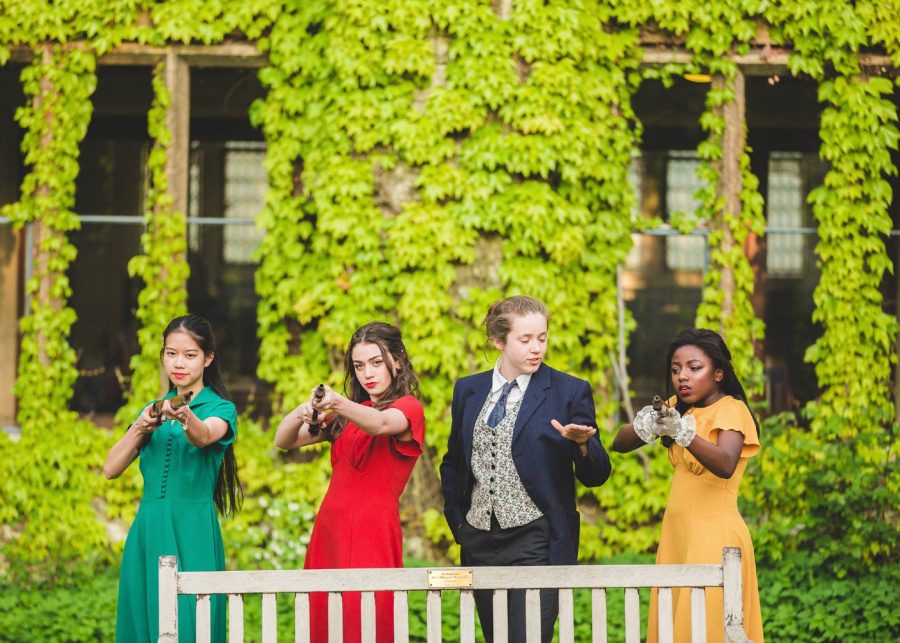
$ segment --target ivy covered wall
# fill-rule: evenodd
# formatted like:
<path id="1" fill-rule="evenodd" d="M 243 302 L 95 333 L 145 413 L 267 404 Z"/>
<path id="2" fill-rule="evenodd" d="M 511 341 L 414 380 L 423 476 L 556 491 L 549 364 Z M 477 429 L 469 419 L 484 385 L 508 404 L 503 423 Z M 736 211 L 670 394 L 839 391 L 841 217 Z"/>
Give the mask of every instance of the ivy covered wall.
<path id="1" fill-rule="evenodd" d="M 100 484 L 98 467 L 113 437 L 73 418 L 67 405 L 75 375 L 65 272 L 75 253 L 64 233 L 79 224 L 70 209 L 80 142 L 89 123 L 96 58 L 127 42 L 157 46 L 249 40 L 268 58 L 259 76 L 268 93 L 249 114 L 265 135 L 270 186 L 258 223 L 267 233 L 258 252 L 260 377 L 272 383 L 284 410 L 297 403 L 318 381 L 341 382 L 339 357 L 353 328 L 376 317 L 400 323 L 424 388 L 432 468 L 446 442 L 453 379 L 487 366 L 480 322 L 489 302 L 505 294 L 528 293 L 544 299 L 553 311 L 550 363 L 594 382 L 599 418 L 611 418 L 617 407 L 613 366 L 618 334 L 632 330 L 627 316 L 620 329 L 615 278 L 637 228 L 627 167 L 640 148 L 641 130 L 630 99 L 645 78 L 668 80 L 688 70 L 715 74 L 700 124 L 709 136 L 698 149 L 706 184 L 698 217 L 683 224 L 710 228 L 711 259 L 696 323 L 721 329 L 732 348 L 740 376 L 759 394 L 763 375 L 753 347 L 765 332 L 750 303 L 754 278 L 743 248 L 747 235 L 763 231 L 762 200 L 748 162 L 741 106 L 743 78 L 736 60 L 765 26 L 775 46 L 790 47 L 790 72 L 817 80 L 825 110 L 821 125 L 821 156 L 833 167 L 813 198 L 821 275 L 814 316 L 825 332 L 806 355 L 815 366 L 823 395 L 806 410 L 807 430 L 790 418 L 772 423 L 747 496 L 759 537 L 776 551 L 813 550 L 846 566 L 896 560 L 897 460 L 890 376 L 898 323 L 884 311 L 879 285 L 890 264 L 883 238 L 890 229 L 888 176 L 897 133 L 892 81 L 859 66 L 859 52 L 874 48 L 900 60 L 895 2 L 784 2 L 672 0 L 645 2 L 418 0 L 161 2 L 0 0 L 0 63 L 24 47 L 35 52 L 21 79 L 30 102 L 18 111 L 28 172 L 19 201 L 2 209 L 17 225 L 32 223 L 46 235 L 36 248 L 31 308 L 22 322 L 22 354 L 17 391 L 23 435 L 17 444 L 0 435 L 0 545 L 7 566 L 26 575 L 54 574 L 69 563 L 109 557 L 104 521 L 130 518 L 139 487 L 134 470 L 125 483 Z M 155 356 L 164 322 L 185 309 L 184 213 L 174 212 L 164 170 L 171 133 L 164 124 L 170 102 L 157 67 L 148 129 L 154 141 L 143 252 L 129 268 L 146 283 L 139 302 L 141 353 L 133 358 L 133 393 L 118 419 L 125 424 L 158 384 Z M 328 478 L 324 458 L 300 468 L 284 464 L 259 426 L 249 425 L 239 452 L 253 496 L 242 516 L 227 526 L 239 565 L 295 563 L 303 550 L 272 554 L 286 532 L 306 530 Z M 582 490 L 584 557 L 654 549 L 670 471 L 659 448 L 644 463 L 632 456 L 615 459 L 613 481 L 598 490 Z M 694 58 L 685 65 L 642 66 L 641 32 L 684 46 Z M 454 555 L 437 503 L 431 500 L 411 528 Z M 47 445 L 47 436 L 62 430 L 80 437 Z M 604 420 L 602 438 L 608 445 L 614 428 Z M 433 467 L 422 484 L 435 484 Z"/>

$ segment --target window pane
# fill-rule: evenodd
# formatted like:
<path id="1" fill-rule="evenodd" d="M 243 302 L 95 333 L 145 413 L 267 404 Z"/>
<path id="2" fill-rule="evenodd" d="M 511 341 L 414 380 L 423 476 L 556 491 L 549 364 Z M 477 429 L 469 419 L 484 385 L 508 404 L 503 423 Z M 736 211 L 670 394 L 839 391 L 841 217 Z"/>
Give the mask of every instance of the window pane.
<path id="1" fill-rule="evenodd" d="M 695 151 L 687 152 L 670 152 L 666 170 L 666 211 L 669 217 L 676 213 L 690 215 L 696 213 L 700 205 L 694 194 L 704 186 L 697 174 L 700 163 Z M 673 270 L 681 270 L 702 271 L 706 265 L 706 239 L 701 236 L 680 235 L 666 238 L 666 266 Z"/>
<path id="2" fill-rule="evenodd" d="M 230 142 L 226 144 L 225 161 L 225 191 L 224 214 L 225 218 L 247 221 L 254 221 L 257 215 L 263 209 L 267 185 L 267 176 L 264 168 L 265 144 L 260 142 Z M 254 251 L 261 241 L 264 232 L 252 224 L 243 223 L 234 225 L 226 225 L 224 233 L 224 258 L 227 263 L 251 263 Z"/>
<path id="3" fill-rule="evenodd" d="M 804 266 L 805 244 L 804 234 L 778 232 L 778 228 L 798 228 L 804 225 L 804 214 L 802 168 L 802 155 L 797 153 L 783 153 L 773 152 L 770 157 L 768 172 L 767 209 L 767 227 L 776 229 L 768 234 L 767 243 L 767 269 L 770 277 L 793 278 L 802 276 Z"/>

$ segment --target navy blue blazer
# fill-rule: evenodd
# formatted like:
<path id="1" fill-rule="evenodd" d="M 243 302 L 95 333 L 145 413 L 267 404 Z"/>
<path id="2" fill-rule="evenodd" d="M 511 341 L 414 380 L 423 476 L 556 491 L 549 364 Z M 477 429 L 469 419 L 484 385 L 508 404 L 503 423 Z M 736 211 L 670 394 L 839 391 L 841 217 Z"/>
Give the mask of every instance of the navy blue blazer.
<path id="1" fill-rule="evenodd" d="M 578 445 L 562 437 L 551 424 L 552 418 L 564 425 L 574 423 L 597 427 L 591 386 L 587 382 L 542 364 L 532 377 L 526 390 L 513 431 L 512 454 L 514 464 L 528 494 L 551 525 L 550 564 L 573 564 L 577 562 L 580 522 L 575 500 L 575 477 L 586 486 L 601 486 L 610 476 L 610 461 L 596 434 L 588 440 L 588 456 L 583 456 Z M 455 538 L 470 507 L 474 478 L 471 468 L 474 426 L 478 415 L 491 390 L 493 369 L 460 379 L 456 382 L 452 402 L 452 422 L 448 448 L 440 468 L 445 507 L 444 513 Z"/>

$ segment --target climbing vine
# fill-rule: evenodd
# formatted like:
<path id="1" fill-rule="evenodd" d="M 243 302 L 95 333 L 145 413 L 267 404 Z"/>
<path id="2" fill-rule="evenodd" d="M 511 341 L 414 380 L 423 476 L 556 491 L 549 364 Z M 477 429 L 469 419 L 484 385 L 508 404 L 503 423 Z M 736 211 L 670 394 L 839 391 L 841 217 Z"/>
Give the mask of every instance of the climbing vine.
<path id="1" fill-rule="evenodd" d="M 629 100 L 639 81 L 636 30 L 605 30 L 601 10 L 576 3 L 520 3 L 509 16 L 499 15 L 490 3 L 360 2 L 349 6 L 309 3 L 278 19 L 267 41 L 270 66 L 260 74 L 270 93 L 253 110 L 269 141 L 270 192 L 262 221 L 268 232 L 259 252 L 260 376 L 274 382 L 288 407 L 298 403 L 318 380 L 341 381 L 339 358 L 353 328 L 374 318 L 386 318 L 400 324 L 423 386 L 429 418 L 444 418 L 455 378 L 492 365 L 484 356 L 485 338 L 479 324 L 491 300 L 522 291 L 544 299 L 554 312 L 550 360 L 555 366 L 587 376 L 598 385 L 601 418 L 614 410 L 608 371 L 617 328 L 615 273 L 629 249 L 634 195 L 625 176 L 639 140 Z M 447 419 L 429 422 L 429 440 L 439 457 L 447 444 Z M 447 535 L 438 514 L 424 517 L 435 536 Z M 314 34 L 297 46 L 296 33 Z"/>
<path id="2" fill-rule="evenodd" d="M 3 213 L 17 226 L 31 223 L 34 240 L 33 272 L 25 286 L 30 307 L 21 322 L 22 342 L 15 392 L 19 403 L 18 423 L 27 429 L 18 445 L 10 445 L 4 435 L 1 450 L 17 457 L 1 457 L 0 518 L 3 524 L 22 525 L 7 545 L 10 556 L 19 562 L 13 572 L 56 575 L 67 561 L 99 550 L 104 537 L 87 502 L 75 500 L 96 489 L 98 478 L 83 466 L 97 457 L 91 451 L 93 426 L 79 421 L 67 405 L 77 375 L 75 353 L 67 340 L 76 315 L 65 303 L 72 290 L 65 272 L 77 253 L 65 234 L 80 225 L 73 211 L 79 146 L 86 133 L 92 110 L 90 97 L 96 87 L 95 56 L 89 49 L 60 45 L 44 45 L 35 49 L 34 60 L 22 72 L 22 84 L 29 103 L 16 110 L 16 119 L 25 131 L 22 146 L 30 170 L 22 182 L 20 201 L 3 207 Z M 66 449 L 47 448 L 48 440 L 64 442 Z"/>
<path id="3" fill-rule="evenodd" d="M 165 63 L 161 62 L 155 67 L 152 82 L 154 93 L 153 105 L 148 115 L 148 131 L 154 143 L 147 161 L 147 171 L 150 178 L 145 211 L 146 228 L 141 237 L 142 255 L 133 258 L 129 264 L 129 275 L 141 278 L 145 286 L 139 295 L 136 315 L 141 323 L 138 333 L 140 352 L 132 357 L 130 383 L 127 401 L 117 414 L 117 424 L 126 425 L 134 419 L 147 402 L 161 397 L 160 364 L 160 341 L 168 321 L 186 312 L 186 285 L 189 274 L 189 268 L 186 260 L 187 244 L 186 218 L 184 213 L 173 211 L 173 202 L 166 175 L 168 152 L 171 146 L 171 135 L 165 120 L 172 101 L 165 84 Z"/>

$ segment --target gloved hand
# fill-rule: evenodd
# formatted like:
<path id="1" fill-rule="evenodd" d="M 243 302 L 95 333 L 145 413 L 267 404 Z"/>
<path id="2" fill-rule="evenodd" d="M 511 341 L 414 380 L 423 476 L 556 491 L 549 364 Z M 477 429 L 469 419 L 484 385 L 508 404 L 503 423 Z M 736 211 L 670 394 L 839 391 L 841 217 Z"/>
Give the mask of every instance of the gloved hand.
<path id="1" fill-rule="evenodd" d="M 656 426 L 654 432 L 660 436 L 668 436 L 674 439 L 676 443 L 686 448 L 691 442 L 696 435 L 696 423 L 693 415 L 686 415 L 683 418 L 675 408 L 669 408 L 661 414 L 657 414 L 655 421 Z"/>
<path id="2" fill-rule="evenodd" d="M 646 443 L 650 443 L 654 441 L 658 435 L 657 430 L 657 421 L 658 414 L 650 404 L 639 410 L 633 421 L 632 425 L 637 436 Z"/>

